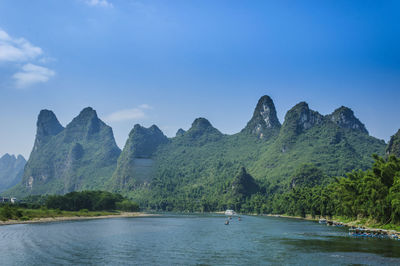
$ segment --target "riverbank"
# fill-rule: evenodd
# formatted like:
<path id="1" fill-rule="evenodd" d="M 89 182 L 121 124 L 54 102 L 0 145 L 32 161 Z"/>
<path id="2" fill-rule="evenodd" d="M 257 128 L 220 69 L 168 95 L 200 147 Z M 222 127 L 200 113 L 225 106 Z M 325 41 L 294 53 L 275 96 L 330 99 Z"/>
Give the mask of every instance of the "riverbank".
<path id="1" fill-rule="evenodd" d="M 85 214 L 81 214 L 74 216 L 65 216 L 45 217 L 35 218 L 27 220 L 14 220 L 0 221 L 0 226 L 3 225 L 24 224 L 39 223 L 55 222 L 62 221 L 85 220 L 96 219 L 119 218 L 138 217 L 159 216 L 159 214 L 152 214 L 141 212 L 127 212 L 111 213 L 104 215 L 96 215 L 96 213 L 90 213 Z"/>
<path id="2" fill-rule="evenodd" d="M 397 233 L 395 234 L 400 234 L 400 226 L 391 224 L 387 224 L 385 225 L 379 224 L 374 221 L 370 219 L 362 219 L 352 220 L 342 217 L 331 217 L 333 218 L 328 220 L 331 221 L 335 223 L 339 223 L 347 227 L 361 227 L 366 229 L 375 230 L 383 230 L 394 231 Z M 318 222 L 320 218 L 324 218 L 322 217 L 314 218 L 310 215 L 309 215 L 305 217 L 296 216 L 282 215 L 268 214 L 265 216 L 278 217 L 307 220 L 314 221 Z"/>

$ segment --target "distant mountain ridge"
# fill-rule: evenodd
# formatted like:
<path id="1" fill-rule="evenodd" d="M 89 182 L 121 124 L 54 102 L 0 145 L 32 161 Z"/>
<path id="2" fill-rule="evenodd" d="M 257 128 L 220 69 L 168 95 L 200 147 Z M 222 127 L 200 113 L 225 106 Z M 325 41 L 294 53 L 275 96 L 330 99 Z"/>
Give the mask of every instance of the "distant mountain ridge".
<path id="1" fill-rule="evenodd" d="M 12 187 L 21 181 L 25 164 L 26 164 L 25 158 L 21 155 L 15 156 L 7 153 L 0 158 L 0 193 Z"/>
<path id="2" fill-rule="evenodd" d="M 365 127 L 355 116 L 351 109 L 343 106 L 335 110 L 332 114 L 324 115 L 310 109 L 306 102 L 300 102 L 288 111 L 283 124 L 278 121 L 273 100 L 268 96 L 262 96 L 258 102 L 252 117 L 243 130 L 235 135 L 226 135 L 215 129 L 206 118 L 196 118 L 188 131 L 179 130 L 174 138 L 170 138 L 167 142 L 161 143 L 151 157 L 153 168 L 153 174 L 148 176 L 142 184 L 136 183 L 134 188 L 119 186 L 118 191 L 127 194 L 145 206 L 158 209 L 185 208 L 192 210 L 200 210 L 204 208 L 203 204 L 219 204 L 216 202 L 230 202 L 229 197 L 234 197 L 228 188 L 236 184 L 234 178 L 243 165 L 257 182 L 266 183 L 271 187 L 288 187 L 292 176 L 303 164 L 311 163 L 322 170 L 325 176 L 342 175 L 354 169 L 366 169 L 371 165 L 373 152 L 383 156 L 385 149 L 385 142 L 369 136 Z M 135 167 L 133 163 L 126 172 L 135 172 Z M 213 203 L 209 203 L 209 198 L 216 199 Z M 119 175 L 115 172 L 114 177 Z"/>
<path id="3" fill-rule="evenodd" d="M 25 169 L 23 181 L 9 192 L 24 195 L 28 194 L 63 193 L 74 190 L 93 189 L 105 189 L 120 192 L 136 200 L 143 206 L 156 209 L 184 209 L 197 210 L 204 209 L 203 204 L 217 204 L 228 201 L 235 194 L 229 189 L 239 182 L 234 176 L 245 177 L 245 183 L 251 184 L 254 177 L 256 184 L 270 187 L 272 191 L 290 186 L 291 178 L 302 165 L 309 163 L 321 170 L 325 176 L 342 175 L 354 169 L 366 169 L 371 165 L 373 152 L 382 156 L 385 152 L 386 143 L 368 135 L 367 129 L 355 116 L 351 109 L 343 106 L 335 110 L 332 114 L 324 115 L 310 109 L 306 102 L 300 102 L 288 111 L 282 124 L 278 120 L 273 100 L 268 96 L 262 96 L 258 102 L 251 118 L 245 127 L 239 133 L 228 135 L 222 133 L 205 118 L 196 118 L 188 130 L 179 129 L 175 137 L 167 138 L 155 124 L 148 129 L 136 124 L 130 133 L 122 152 L 117 147 L 110 127 L 103 123 L 92 108 L 86 108 L 64 128 L 51 111 L 44 110 L 39 113 L 37 134 L 34 147 Z"/>

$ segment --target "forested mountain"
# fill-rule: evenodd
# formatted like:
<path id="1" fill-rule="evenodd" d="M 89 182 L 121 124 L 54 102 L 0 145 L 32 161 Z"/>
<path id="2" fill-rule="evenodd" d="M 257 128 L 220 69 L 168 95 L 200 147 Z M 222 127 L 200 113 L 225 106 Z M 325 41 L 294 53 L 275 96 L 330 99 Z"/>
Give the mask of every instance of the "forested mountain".
<path id="1" fill-rule="evenodd" d="M 20 182 L 22 178 L 24 167 L 26 163 L 26 161 L 22 155 L 18 155 L 17 157 L 14 155 L 4 154 L 0 159 L 0 192 L 10 188 Z"/>
<path id="2" fill-rule="evenodd" d="M 123 150 L 118 160 L 116 172 L 115 170 L 112 180 L 114 189 L 127 191 L 135 189 L 136 185 L 144 184 L 151 181 L 153 174 L 154 162 L 152 158 L 153 155 L 156 151 L 159 145 L 168 142 L 167 138 L 155 124 L 149 128 L 145 128 L 137 124 L 134 127 L 131 132 Z"/>
<path id="3" fill-rule="evenodd" d="M 274 193 L 290 186 L 291 178 L 303 165 L 309 163 L 320 169 L 322 177 L 331 180 L 330 176 L 342 175 L 354 169 L 366 169 L 372 165 L 372 154 L 384 155 L 385 149 L 385 142 L 369 136 L 365 127 L 355 116 L 351 109 L 342 106 L 331 114 L 324 116 L 310 109 L 307 103 L 301 102 L 288 111 L 282 126 L 276 115 L 275 107 L 271 98 L 264 95 L 259 101 L 251 119 L 242 131 L 233 135 L 224 135 L 212 126 L 210 122 L 203 118 L 196 119 L 188 131 L 179 130 L 175 137 L 160 145 L 150 157 L 152 161 L 152 174 L 142 184 L 136 183 L 134 189 L 120 187 L 122 193 L 126 193 L 144 206 L 159 209 L 197 210 L 214 209 L 222 209 L 237 201 L 230 191 L 238 171 L 244 166 L 248 172 L 257 182 L 265 193 Z M 130 163 L 130 172 L 135 173 L 135 165 Z"/>
<path id="4" fill-rule="evenodd" d="M 335 178 L 335 181 L 327 184 L 310 183 L 311 180 L 320 179 L 321 173 L 318 169 L 307 167 L 303 168 L 299 173 L 303 180 L 307 180 L 307 182 L 294 186 L 278 194 L 272 195 L 265 195 L 259 198 L 253 198 L 246 207 L 248 211 L 260 213 L 273 213 L 295 215 L 305 217 L 306 215 L 330 217 L 335 216 L 345 217 L 351 220 L 368 220 L 385 227 L 389 228 L 400 223 L 400 159 L 392 155 L 385 157 L 374 156 L 375 163 L 368 169 L 364 171 L 359 170 L 347 173 L 346 176 Z M 296 179 L 298 175 L 295 175 L 293 179 Z"/>
<path id="5" fill-rule="evenodd" d="M 264 197 L 303 184 L 324 184 L 332 180 L 332 176 L 342 175 L 355 169 L 366 169 L 372 165 L 372 154 L 384 155 L 386 145 L 384 141 L 371 137 L 365 127 L 355 116 L 352 110 L 346 107 L 340 107 L 331 114 L 323 115 L 310 109 L 307 103 L 301 102 L 288 111 L 282 125 L 278 120 L 274 103 L 270 97 L 264 95 L 257 103 L 253 115 L 245 127 L 239 133 L 232 135 L 223 134 L 204 118 L 196 118 L 188 131 L 179 129 L 175 137 L 167 138 L 155 124 L 148 129 L 136 124 L 133 128 L 121 154 L 115 143 L 111 128 L 98 119 L 95 110 L 87 108 L 64 129 L 51 111 L 42 111 L 39 116 L 37 134 L 34 147 L 25 170 L 23 181 L 8 193 L 32 194 L 53 193 L 63 193 L 75 190 L 92 189 L 106 189 L 122 193 L 139 202 L 141 206 L 155 209 L 200 211 L 222 209 L 232 205 L 239 206 L 255 194 Z M 299 171 L 313 174 L 312 179 L 308 180 L 306 176 L 296 175 Z"/>
<path id="6" fill-rule="evenodd" d="M 106 185 L 115 169 L 120 150 L 117 146 L 114 139 L 112 129 L 101 121 L 97 116 L 96 112 L 91 108 L 86 108 L 64 128 L 59 122 L 53 112 L 46 110 L 42 110 L 38 116 L 36 137 L 33 149 L 25 168 L 22 182 L 6 193 L 16 195 L 37 194 L 54 193 L 59 194 L 77 190 L 90 189 L 106 189 Z"/>
<path id="7" fill-rule="evenodd" d="M 397 133 L 391 137 L 390 141 L 389 142 L 387 149 L 387 153 L 393 155 L 394 155 L 400 158 L 400 128 Z"/>

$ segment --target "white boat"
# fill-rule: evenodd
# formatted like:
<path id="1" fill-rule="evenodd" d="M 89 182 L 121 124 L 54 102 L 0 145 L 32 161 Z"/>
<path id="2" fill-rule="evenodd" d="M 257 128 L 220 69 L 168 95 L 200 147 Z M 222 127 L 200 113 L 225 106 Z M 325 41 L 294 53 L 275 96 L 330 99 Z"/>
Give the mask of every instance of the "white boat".
<path id="1" fill-rule="evenodd" d="M 228 209 L 228 210 L 225 211 L 225 215 L 228 216 L 232 216 L 236 214 L 233 210 Z"/>
<path id="2" fill-rule="evenodd" d="M 327 222 L 327 220 L 323 218 L 321 218 L 320 220 L 319 218 L 319 223 L 322 224 L 326 224 Z"/>

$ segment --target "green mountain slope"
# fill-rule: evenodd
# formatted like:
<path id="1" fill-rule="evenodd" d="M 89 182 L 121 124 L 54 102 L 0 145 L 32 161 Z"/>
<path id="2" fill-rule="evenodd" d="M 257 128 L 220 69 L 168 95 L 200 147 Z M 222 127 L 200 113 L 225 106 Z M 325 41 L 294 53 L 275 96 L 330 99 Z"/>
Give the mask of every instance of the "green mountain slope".
<path id="1" fill-rule="evenodd" d="M 113 188 L 120 191 L 128 191 L 134 189 L 139 184 L 145 184 L 146 182 L 150 182 L 153 176 L 154 164 L 152 157 L 159 145 L 168 142 L 167 138 L 155 124 L 149 128 L 145 128 L 139 125 L 135 125 L 131 132 L 123 150 L 118 160 L 116 171 L 114 173 L 112 178 Z"/>
<path id="2" fill-rule="evenodd" d="M 315 111 L 311 110 L 305 102 L 298 104 L 288 111 L 278 137 L 274 143 L 268 147 L 265 152 L 261 155 L 254 168 L 249 169 L 256 173 L 255 176 L 259 178 L 261 173 L 276 182 L 287 182 L 289 178 L 300 165 L 307 163 L 312 163 L 323 170 L 327 174 L 331 176 L 342 175 L 354 169 L 367 169 L 372 163 L 372 153 L 383 154 L 385 145 L 385 142 L 369 136 L 365 128 L 354 115 L 350 109 L 343 107 L 336 110 L 330 115 L 324 116 Z M 341 116 L 341 121 L 335 118 Z"/>
<path id="3" fill-rule="evenodd" d="M 139 202 L 141 206 L 155 209 L 200 211 L 222 209 L 232 206 L 249 206 L 266 195 L 283 191 L 298 183 L 307 183 L 299 172 L 314 173 L 315 177 L 310 183 L 325 184 L 334 176 L 342 175 L 354 169 L 366 169 L 372 165 L 372 154 L 384 155 L 386 143 L 370 136 L 364 125 L 356 118 L 352 110 L 342 106 L 329 115 L 322 115 L 310 109 L 307 103 L 301 102 L 288 111 L 282 125 L 278 120 L 274 103 L 270 97 L 264 96 L 258 101 L 252 117 L 243 130 L 233 135 L 227 135 L 220 132 L 205 118 L 196 118 L 188 131 L 180 129 L 174 138 L 167 138 L 155 124 L 148 129 L 136 124 L 132 130 L 122 152 L 116 146 L 111 128 L 98 119 L 95 110 L 86 107 L 70 124 L 63 128 L 51 111 L 44 110 L 39 114 L 37 134 L 33 150 L 26 166 L 22 182 L 5 193 L 16 195 L 55 193 L 63 193 L 75 190 L 92 189 L 105 189 L 120 192 Z M 303 166 L 312 164 L 310 169 Z M 240 191 L 233 189 L 240 187 Z"/>
<path id="4" fill-rule="evenodd" d="M 399 129 L 396 134 L 392 136 L 388 144 L 387 151 L 386 149 L 387 154 L 394 155 L 400 158 L 400 129 Z"/>
<path id="5" fill-rule="evenodd" d="M 368 131 L 349 108 L 341 107 L 329 115 L 324 116 L 310 109 L 305 102 L 299 103 L 286 114 L 282 127 L 276 116 L 275 108 L 272 101 L 267 95 L 260 99 L 249 123 L 240 133 L 233 135 L 224 135 L 216 129 L 204 118 L 197 118 L 187 132 L 181 131 L 175 137 L 160 145 L 151 157 L 154 169 L 151 179 L 147 179 L 145 184 L 136 183 L 135 188 L 122 190 L 146 207 L 170 210 L 175 209 L 196 211 L 212 208 L 224 208 L 234 197 L 230 190 L 239 169 L 244 166 L 253 177 L 267 190 L 289 187 L 291 178 L 302 165 L 311 163 L 323 171 L 323 177 L 341 175 L 354 169 L 365 169 L 372 165 L 372 153 L 383 155 L 386 143 L 368 135 Z"/>
<path id="6" fill-rule="evenodd" d="M 64 129 L 60 124 L 53 112 L 46 110 L 41 111 L 38 118 L 36 140 L 29 159 L 26 165 L 22 182 L 6 193 L 16 195 L 39 194 L 58 194 L 72 191 L 88 189 L 105 189 L 107 183 L 110 179 L 115 169 L 120 150 L 116 145 L 111 128 L 105 124 L 98 118 L 96 112 L 89 107 L 82 110 L 80 114 L 75 118 Z"/>
<path id="7" fill-rule="evenodd" d="M 15 155 L 4 154 L 0 159 L 0 192 L 4 191 L 10 188 L 15 185 L 22 180 L 22 178 L 24 167 L 26 163 L 26 161 L 22 155 L 18 155 L 16 158 Z"/>

